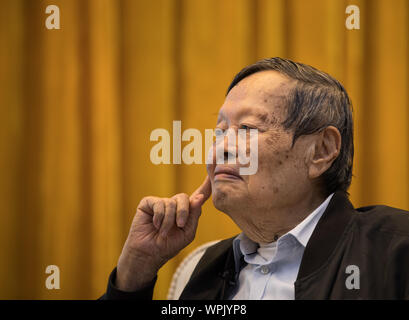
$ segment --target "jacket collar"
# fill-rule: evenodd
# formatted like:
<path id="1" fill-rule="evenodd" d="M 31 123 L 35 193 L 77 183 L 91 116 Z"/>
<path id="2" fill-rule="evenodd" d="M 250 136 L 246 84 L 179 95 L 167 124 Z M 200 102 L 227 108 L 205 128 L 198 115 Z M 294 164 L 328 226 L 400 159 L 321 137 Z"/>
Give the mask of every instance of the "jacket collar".
<path id="1" fill-rule="evenodd" d="M 295 245 L 302 246 L 304 250 L 318 222 L 328 206 L 334 194 L 332 193 L 313 211 L 300 223 L 295 227 L 282 236 L 275 242 L 277 246 L 277 252 L 284 250 L 283 246 L 289 248 L 289 242 L 295 242 L 290 245 L 293 250 Z M 260 245 L 247 237 L 243 231 L 234 239 L 233 244 L 234 255 L 236 267 L 236 273 L 240 272 L 241 267 L 240 260 L 243 256 L 246 262 L 250 263 L 261 264 L 265 263 L 264 258 L 252 255 L 257 252 Z M 273 247 L 270 251 L 274 252 Z M 270 245 L 275 243 L 273 241 Z"/>
<path id="2" fill-rule="evenodd" d="M 196 267 L 188 283 L 182 293 L 179 299 L 194 299 L 198 300 L 207 299 L 226 299 L 231 296 L 231 290 L 234 289 L 238 274 L 235 273 L 235 264 L 233 248 L 232 244 L 234 237 L 222 241 L 207 249 L 204 255 Z M 309 275 L 323 265 L 335 248 L 352 218 L 354 213 L 354 209 L 346 194 L 342 192 L 336 192 L 332 198 L 327 208 L 323 214 L 312 234 L 306 246 L 297 278 L 297 282 L 301 279 Z"/>
<path id="3" fill-rule="evenodd" d="M 335 248 L 339 241 L 347 226 L 350 222 L 354 213 L 354 209 L 345 192 L 336 192 L 332 198 L 327 208 L 318 222 L 309 240 L 305 249 L 297 278 L 297 281 L 309 275 L 323 265 Z"/>

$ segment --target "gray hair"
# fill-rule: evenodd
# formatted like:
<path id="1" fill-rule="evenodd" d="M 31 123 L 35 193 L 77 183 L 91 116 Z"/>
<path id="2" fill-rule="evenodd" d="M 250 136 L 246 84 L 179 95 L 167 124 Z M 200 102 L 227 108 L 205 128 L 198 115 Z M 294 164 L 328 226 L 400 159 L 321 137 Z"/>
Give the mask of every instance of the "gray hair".
<path id="1" fill-rule="evenodd" d="M 352 107 L 351 101 L 345 89 L 341 83 L 326 73 L 304 64 L 281 58 L 276 58 L 264 59 L 242 69 L 234 78 L 227 91 L 227 95 L 233 87 L 243 79 L 257 72 L 272 70 L 277 71 L 295 81 L 295 85 L 290 91 L 287 97 L 288 107 L 287 119 L 282 123 L 285 129 L 294 131 L 293 144 L 301 136 L 319 132 L 329 126 L 334 126 L 339 130 L 342 140 L 340 152 L 328 170 L 321 175 L 327 196 L 336 191 L 347 191 L 351 183 L 354 151 L 353 138 L 353 130 Z"/>

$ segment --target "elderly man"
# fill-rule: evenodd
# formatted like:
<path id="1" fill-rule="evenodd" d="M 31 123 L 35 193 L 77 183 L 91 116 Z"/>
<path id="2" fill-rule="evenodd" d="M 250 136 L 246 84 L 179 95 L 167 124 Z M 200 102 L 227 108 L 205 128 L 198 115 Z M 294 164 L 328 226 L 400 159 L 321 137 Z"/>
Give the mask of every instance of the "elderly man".
<path id="1" fill-rule="evenodd" d="M 355 209 L 349 201 L 347 191 L 351 181 L 353 157 L 353 126 L 350 100 L 343 86 L 331 76 L 310 66 L 280 58 L 264 59 L 247 67 L 238 73 L 229 87 L 225 101 L 220 110 L 217 125 L 220 130 L 258 129 L 258 171 L 252 175 L 239 175 L 240 162 L 234 164 L 213 162 L 207 166 L 208 175 L 203 183 L 192 195 L 178 194 L 170 198 L 146 197 L 140 202 L 117 266 L 111 274 L 104 299 L 151 299 L 158 269 L 194 239 L 202 204 L 211 196 L 216 208 L 229 215 L 243 232 L 236 237 L 222 241 L 208 248 L 196 267 L 179 299 L 409 299 L 409 215 L 405 211 L 384 206 L 375 206 Z M 231 154 L 226 143 L 224 153 L 226 160 Z"/>

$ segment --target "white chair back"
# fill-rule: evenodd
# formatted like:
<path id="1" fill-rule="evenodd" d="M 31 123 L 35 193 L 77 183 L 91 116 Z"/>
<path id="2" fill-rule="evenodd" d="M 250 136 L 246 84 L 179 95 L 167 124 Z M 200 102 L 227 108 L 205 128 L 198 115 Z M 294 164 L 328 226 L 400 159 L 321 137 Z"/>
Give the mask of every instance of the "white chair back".
<path id="1" fill-rule="evenodd" d="M 168 300 L 178 300 L 182 292 L 190 278 L 197 264 L 204 254 L 207 248 L 215 244 L 221 240 L 214 241 L 208 242 L 198 247 L 194 250 L 187 256 L 183 260 L 176 270 L 172 278 L 167 297 Z"/>

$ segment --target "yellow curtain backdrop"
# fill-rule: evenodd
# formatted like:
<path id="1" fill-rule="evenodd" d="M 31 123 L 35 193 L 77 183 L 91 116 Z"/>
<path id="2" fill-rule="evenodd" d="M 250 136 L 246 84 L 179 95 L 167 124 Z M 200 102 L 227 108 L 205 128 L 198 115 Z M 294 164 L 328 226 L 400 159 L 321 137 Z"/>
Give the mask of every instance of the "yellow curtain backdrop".
<path id="1" fill-rule="evenodd" d="M 264 57 L 279 56 L 310 64 L 328 72 L 344 83 L 354 102 L 356 158 L 351 197 L 356 206 L 381 203 L 409 210 L 409 0 L 363 0 L 154 0 L 52 0 L 48 1 L 0 0 L 0 7 L 0 275 L 0 299 L 95 299 L 104 292 L 108 275 L 117 262 L 137 205 L 142 197 L 148 195 L 168 196 L 181 192 L 191 193 L 205 177 L 204 165 L 153 165 L 148 157 L 155 142 L 148 140 L 153 129 L 162 128 L 172 131 L 172 120 L 182 120 L 182 129 L 197 128 L 203 133 L 205 128 L 213 128 L 229 82 L 242 67 Z M 160 271 L 154 298 L 164 299 L 174 270 L 186 254 L 202 243 L 231 236 L 240 231 L 223 213 L 217 212 L 209 201 L 204 207 L 196 239 Z M 45 8 L 51 4 L 60 6 L 61 30 L 47 30 Z M 359 30 L 347 30 L 345 9 L 348 4 L 359 5 L 361 17 Z M 48 290 L 45 286 L 47 265 L 57 265 L 60 270 L 60 290 Z"/>

